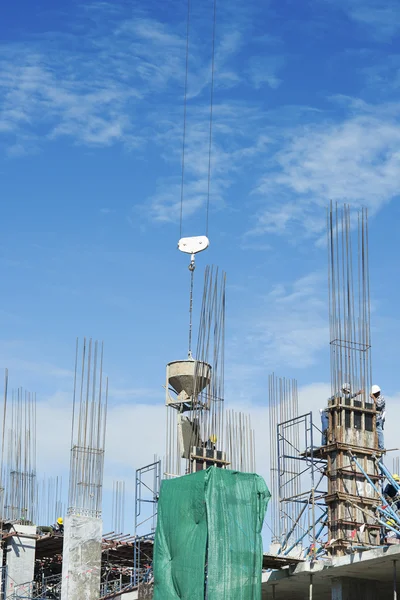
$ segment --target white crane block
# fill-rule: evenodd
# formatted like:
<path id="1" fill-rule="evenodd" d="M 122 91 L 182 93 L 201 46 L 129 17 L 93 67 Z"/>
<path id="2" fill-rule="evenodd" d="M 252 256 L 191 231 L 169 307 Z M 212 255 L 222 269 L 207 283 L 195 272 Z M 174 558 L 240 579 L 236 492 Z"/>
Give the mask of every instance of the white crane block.
<path id="1" fill-rule="evenodd" d="M 198 253 L 207 249 L 209 245 L 209 239 L 205 236 L 197 236 L 191 237 L 181 238 L 178 243 L 178 249 L 182 252 L 193 255 Z"/>

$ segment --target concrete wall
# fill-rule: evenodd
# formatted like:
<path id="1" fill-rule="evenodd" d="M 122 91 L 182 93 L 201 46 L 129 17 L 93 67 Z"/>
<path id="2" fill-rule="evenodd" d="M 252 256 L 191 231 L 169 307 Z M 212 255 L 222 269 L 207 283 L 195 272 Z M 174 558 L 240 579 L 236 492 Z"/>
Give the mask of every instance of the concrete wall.
<path id="1" fill-rule="evenodd" d="M 367 581 L 363 580 L 344 577 L 346 578 L 334 579 L 332 580 L 331 595 L 331 600 L 353 600 L 357 599 L 368 600 L 378 600 L 378 583 L 370 580 Z"/>
<path id="2" fill-rule="evenodd" d="M 8 576 L 7 579 L 7 596 L 23 584 L 27 584 L 25 592 L 29 595 L 31 583 L 34 577 L 34 568 L 36 545 L 36 540 L 34 537 L 36 533 L 36 526 L 31 526 L 15 524 L 9 533 L 15 531 L 15 535 L 7 540 L 6 559 Z"/>
<path id="3" fill-rule="evenodd" d="M 101 562 L 102 520 L 97 518 L 71 515 L 65 518 L 64 525 L 63 563 L 62 574 L 62 589 L 61 600 L 99 600 L 101 569 Z"/>

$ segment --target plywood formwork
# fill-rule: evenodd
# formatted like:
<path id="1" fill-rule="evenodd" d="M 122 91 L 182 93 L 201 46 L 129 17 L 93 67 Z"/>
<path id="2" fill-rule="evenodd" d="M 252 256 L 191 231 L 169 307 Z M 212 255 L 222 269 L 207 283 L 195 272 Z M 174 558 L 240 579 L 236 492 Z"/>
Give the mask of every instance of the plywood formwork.
<path id="1" fill-rule="evenodd" d="M 329 400 L 329 426 L 327 436 L 327 444 L 323 451 L 327 458 L 327 473 L 328 483 L 325 501 L 328 506 L 328 540 L 333 554 L 343 554 L 348 546 L 356 544 L 363 546 L 375 546 L 380 544 L 380 527 L 374 515 L 375 507 L 381 502 L 373 486 L 358 467 L 353 457 L 375 485 L 380 478 L 375 458 L 381 454 L 377 446 L 376 417 L 374 405 L 361 399 L 338 397 Z"/>

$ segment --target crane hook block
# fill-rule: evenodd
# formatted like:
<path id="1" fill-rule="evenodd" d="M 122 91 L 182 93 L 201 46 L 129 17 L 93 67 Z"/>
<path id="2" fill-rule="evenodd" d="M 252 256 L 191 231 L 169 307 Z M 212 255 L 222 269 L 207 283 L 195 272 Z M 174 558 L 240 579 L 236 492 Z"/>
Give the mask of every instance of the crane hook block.
<path id="1" fill-rule="evenodd" d="M 209 245 L 209 239 L 205 236 L 198 236 L 192 237 L 181 238 L 178 243 L 178 249 L 182 252 L 193 255 L 198 253 L 207 249 Z"/>

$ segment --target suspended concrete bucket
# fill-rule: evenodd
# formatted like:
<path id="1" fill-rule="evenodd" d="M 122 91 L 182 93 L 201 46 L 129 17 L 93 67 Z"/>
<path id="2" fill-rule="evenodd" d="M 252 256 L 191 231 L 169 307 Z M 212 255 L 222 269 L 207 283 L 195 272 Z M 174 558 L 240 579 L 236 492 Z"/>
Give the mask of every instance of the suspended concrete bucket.
<path id="1" fill-rule="evenodd" d="M 190 398 L 201 393 L 211 381 L 211 365 L 202 361 L 189 360 L 173 361 L 167 365 L 167 385 L 173 389 L 177 394 L 179 398 L 173 399 L 167 393 L 167 404 L 173 404 L 181 402 L 185 402 Z"/>

